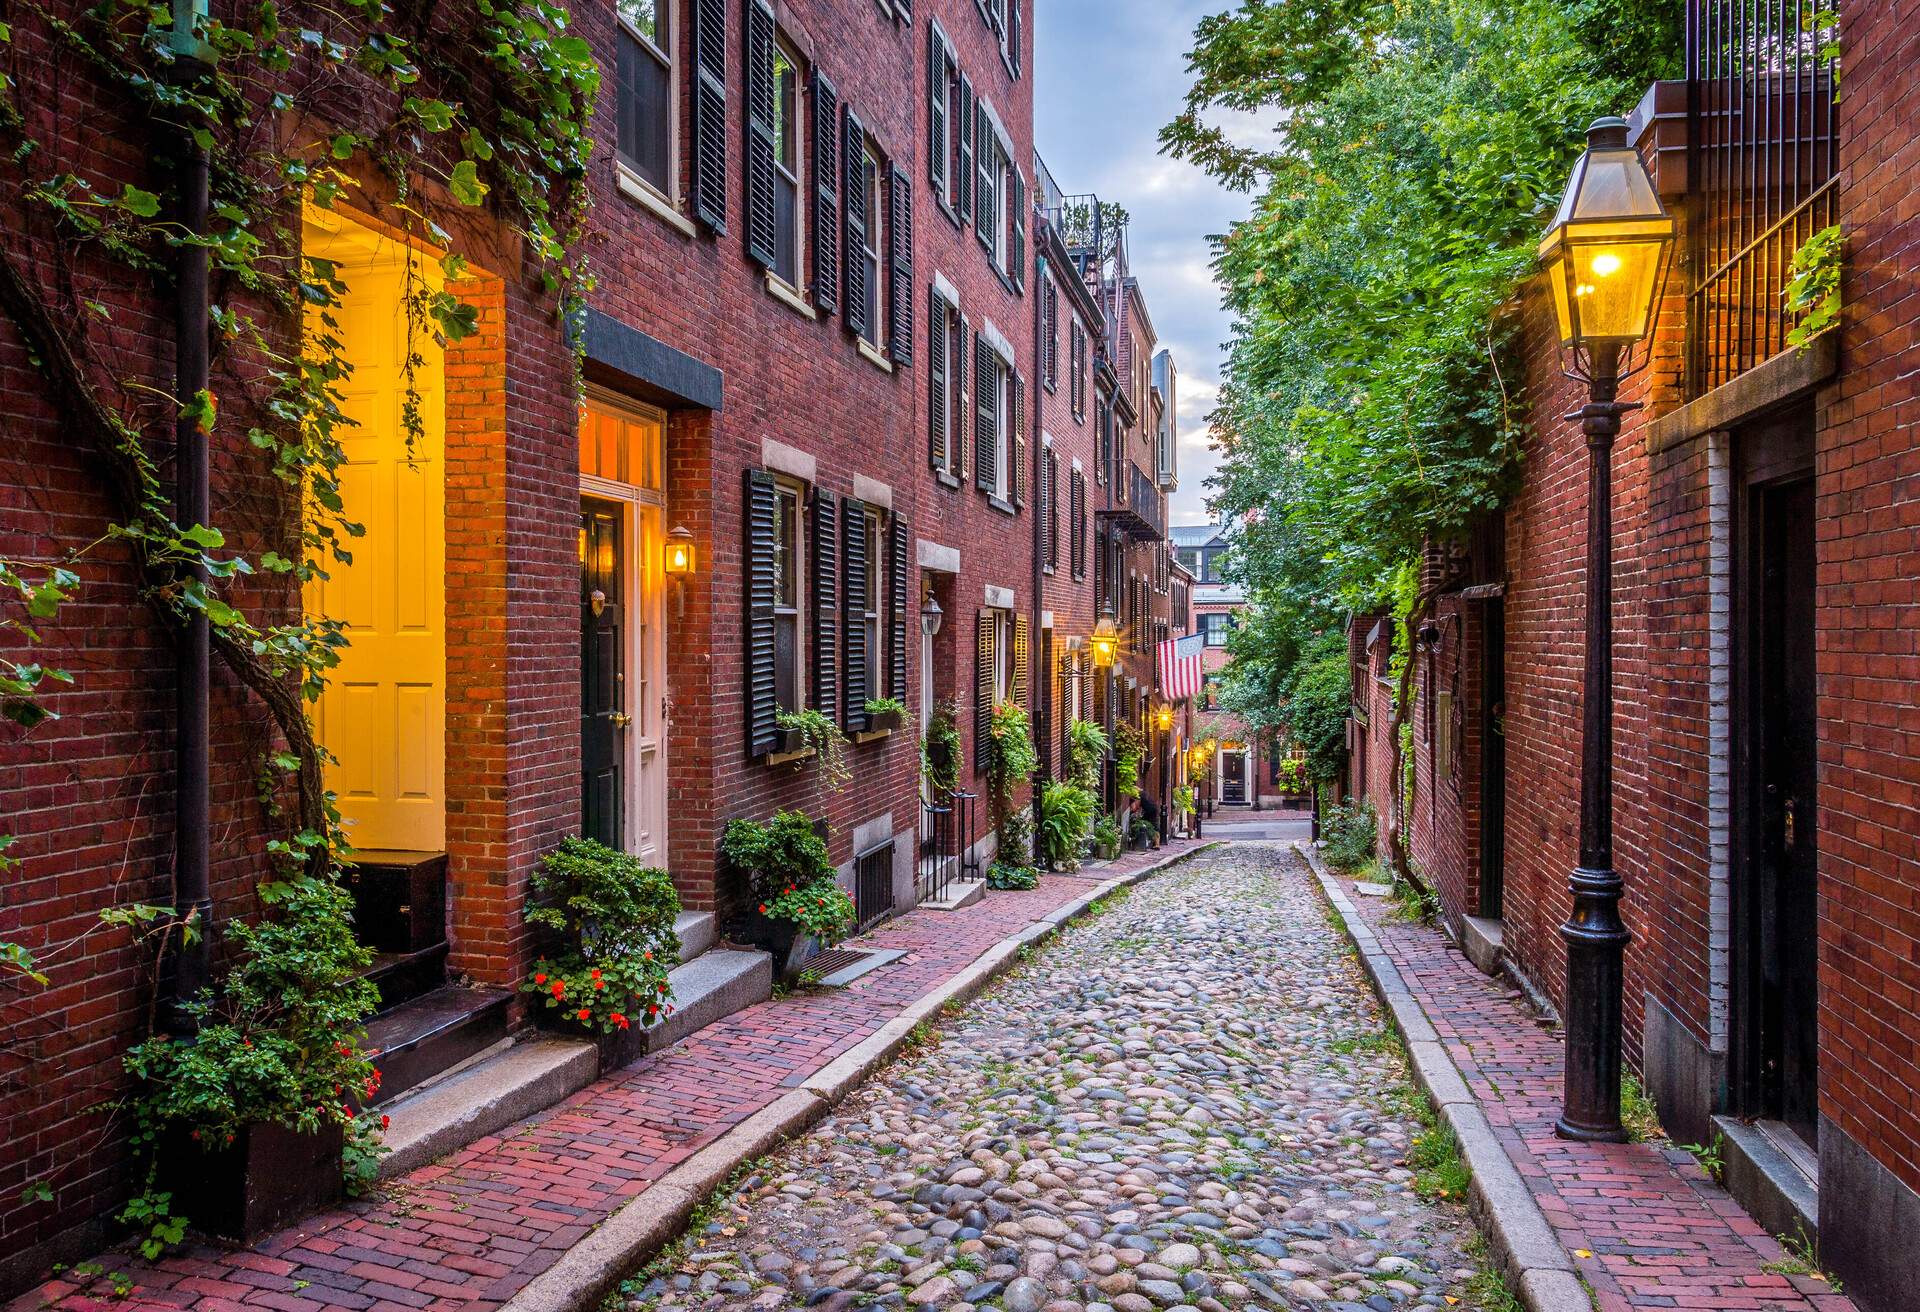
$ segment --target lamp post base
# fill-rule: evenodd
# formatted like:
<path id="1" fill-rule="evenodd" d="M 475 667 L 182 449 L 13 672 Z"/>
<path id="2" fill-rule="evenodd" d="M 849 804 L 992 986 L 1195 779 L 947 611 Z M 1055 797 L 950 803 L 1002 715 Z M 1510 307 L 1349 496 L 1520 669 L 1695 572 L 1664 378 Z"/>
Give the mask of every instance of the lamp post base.
<path id="1" fill-rule="evenodd" d="M 1628 1137 L 1620 1116 L 1622 1002 L 1625 948 L 1631 937 L 1618 913 L 1623 883 L 1613 869 L 1584 867 L 1575 869 L 1568 884 L 1574 896 L 1572 915 L 1559 929 L 1567 950 L 1565 1081 L 1563 1112 L 1554 1129 L 1560 1138 L 1586 1142 L 1625 1142 Z"/>

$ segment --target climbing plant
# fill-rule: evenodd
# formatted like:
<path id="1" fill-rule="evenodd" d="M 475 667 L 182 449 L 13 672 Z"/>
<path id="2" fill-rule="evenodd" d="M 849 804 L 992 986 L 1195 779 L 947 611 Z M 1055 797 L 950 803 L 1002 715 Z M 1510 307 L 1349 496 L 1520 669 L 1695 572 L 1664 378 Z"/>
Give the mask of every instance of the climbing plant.
<path id="1" fill-rule="evenodd" d="M 92 542 L 45 559 L 0 560 L 0 625 L 33 642 L 59 626 L 63 607 L 109 571 L 127 571 L 163 628 L 205 619 L 215 659 L 268 721 L 262 795 L 266 861 L 253 905 L 235 908 L 224 932 L 232 967 L 207 997 L 185 1000 L 202 1033 L 191 1050 L 157 1036 L 130 1053 L 137 1147 L 180 1125 L 218 1143 L 249 1117 L 310 1129 L 356 1119 L 355 1097 L 374 1076 L 358 1043 L 373 997 L 336 872 L 351 854 L 323 774 L 329 759 L 308 718 L 348 640 L 337 620 L 300 610 L 300 590 L 349 560 L 362 529 L 343 493 L 344 388 L 351 375 L 336 312 L 348 287 L 337 264 L 301 249 L 301 213 L 346 204 L 383 224 L 405 247 L 401 423 L 411 450 L 423 431 L 419 376 L 427 338 L 452 343 L 473 332 L 480 316 L 460 295 L 472 272 L 451 231 L 492 227 L 506 267 L 569 322 L 591 278 L 571 252 L 586 219 L 587 126 L 599 79 L 591 48 L 552 0 L 466 0 L 446 5 L 244 3 L 179 23 L 165 5 L 101 0 L 89 6 L 28 3 L 12 8 L 0 30 L 0 306 L 107 507 Z M 153 377 L 151 343 L 177 293 L 173 269 L 187 248 L 204 250 L 212 282 L 206 332 L 214 381 L 186 396 Z M 233 523 L 180 523 L 161 479 L 177 434 L 207 445 L 232 493 Z M 0 712 L 22 733 L 54 715 L 66 673 L 17 658 L 0 659 Z M 146 926 L 163 946 L 199 930 L 162 907 L 105 906 L 103 924 Z M 151 1172 L 126 1217 L 163 1245 L 180 1233 Z M 0 974 L 42 983 L 51 954 L 0 943 Z M 210 192 L 204 227 L 184 221 L 194 156 L 205 156 Z M 95 151 L 102 140 L 124 141 L 132 151 Z M 0 861 L 20 842 L 0 834 Z"/>

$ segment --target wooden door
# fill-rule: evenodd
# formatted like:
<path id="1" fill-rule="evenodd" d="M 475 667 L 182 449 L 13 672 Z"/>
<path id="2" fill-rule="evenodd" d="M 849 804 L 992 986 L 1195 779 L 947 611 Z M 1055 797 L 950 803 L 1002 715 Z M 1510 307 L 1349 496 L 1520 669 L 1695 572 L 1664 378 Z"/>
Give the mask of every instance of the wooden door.
<path id="1" fill-rule="evenodd" d="M 616 850 L 624 850 L 625 818 L 627 701 L 624 686 L 625 643 L 623 639 L 626 561 L 623 506 L 610 502 L 583 497 L 581 516 L 581 730 L 582 834 Z"/>
<path id="2" fill-rule="evenodd" d="M 1484 637 L 1483 646 L 1481 721 L 1481 780 L 1479 916 L 1498 919 L 1503 916 L 1504 878 L 1504 809 L 1506 777 L 1504 731 L 1504 602 L 1500 597 L 1487 601 L 1483 614 Z"/>
<path id="3" fill-rule="evenodd" d="M 1247 769 L 1245 752 L 1236 749 L 1223 752 L 1221 759 L 1221 799 L 1223 803 L 1234 804 L 1244 803 L 1247 797 L 1246 780 Z"/>
<path id="4" fill-rule="evenodd" d="M 439 852 L 445 845 L 445 600 L 444 389 L 442 352 L 427 332 L 408 334 L 404 305 L 408 287 L 403 249 L 335 215 L 329 230 L 307 229 L 306 253 L 335 261 L 348 288 L 328 330 L 318 309 L 308 311 L 307 332 L 333 332 L 353 373 L 337 385 L 343 411 L 355 425 L 338 430 L 346 459 L 338 477 L 346 513 L 365 526 L 365 536 L 349 540 L 352 563 L 324 562 L 331 577 L 307 587 L 307 610 L 342 622 L 349 643 L 315 711 L 319 738 L 337 760 L 327 773 L 351 841 L 357 848 Z M 409 349 L 418 356 L 412 380 L 420 428 L 411 434 L 403 419 L 409 391 L 402 373 Z M 431 282 L 432 263 L 416 258 L 416 276 Z"/>

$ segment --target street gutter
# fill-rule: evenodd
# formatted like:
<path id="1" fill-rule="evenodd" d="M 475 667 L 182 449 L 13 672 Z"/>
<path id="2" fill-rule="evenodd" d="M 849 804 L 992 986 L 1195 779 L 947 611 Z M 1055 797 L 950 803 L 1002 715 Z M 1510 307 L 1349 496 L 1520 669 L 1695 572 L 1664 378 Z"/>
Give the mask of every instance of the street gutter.
<path id="1" fill-rule="evenodd" d="M 1442 1043 L 1426 1011 L 1349 897 L 1312 847 L 1295 843 L 1294 850 L 1308 863 L 1327 902 L 1338 912 L 1374 990 L 1389 1013 L 1409 1055 L 1415 1078 L 1457 1137 L 1462 1155 L 1470 1172 L 1469 1209 L 1488 1242 L 1493 1262 L 1529 1312 L 1593 1312 L 1594 1304 L 1545 1214 L 1496 1136 L 1483 1108 L 1470 1092 L 1461 1071 Z"/>
<path id="2" fill-rule="evenodd" d="M 995 944 L 969 965 L 788 1092 L 742 1121 L 669 1171 L 613 1213 L 504 1305 L 501 1312 L 589 1312 L 628 1275 L 678 1238 L 698 1205 L 732 1177 L 739 1166 L 760 1157 L 823 1119 L 830 1110 L 909 1044 L 915 1028 L 935 1020 L 950 1003 L 967 1001 L 1019 960 L 1022 951 L 1052 938 L 1100 900 L 1220 846 L 1210 842 L 1106 881 Z M 1559 1312 L 1558 1307 L 1530 1312 Z"/>

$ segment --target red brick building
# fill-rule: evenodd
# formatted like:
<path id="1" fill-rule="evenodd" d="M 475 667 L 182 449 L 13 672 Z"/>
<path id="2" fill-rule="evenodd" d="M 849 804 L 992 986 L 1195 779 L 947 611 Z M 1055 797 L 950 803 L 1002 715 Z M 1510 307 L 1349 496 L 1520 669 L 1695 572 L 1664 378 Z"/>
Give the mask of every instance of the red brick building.
<path id="1" fill-rule="evenodd" d="M 397 278 L 418 253 L 374 202 L 287 216 L 305 252 L 336 260 L 347 285 L 359 433 L 345 495 L 368 524 L 352 565 L 306 599 L 260 584 L 262 615 L 342 617 L 356 640 L 315 717 L 356 846 L 362 934 L 380 951 L 385 1096 L 528 1027 L 517 993 L 537 945 L 524 917 L 531 872 L 564 836 L 583 832 L 669 870 L 682 898 L 685 955 L 707 951 L 739 899 L 716 848 L 726 821 L 795 807 L 827 823 L 830 853 L 865 923 L 915 903 L 932 873 L 915 730 L 935 704 L 957 707 L 969 788 L 978 789 L 979 737 L 996 700 L 1025 701 L 1050 764 L 1071 714 L 1146 717 L 1155 687 L 1152 640 L 1186 628 L 1159 533 L 1173 476 L 1172 367 L 1155 374 L 1144 298 L 1128 270 L 1069 242 L 1034 150 L 1031 26 L 1016 0 L 645 0 L 574 14 L 602 64 L 585 252 L 598 278 L 571 347 L 550 295 L 520 284 L 521 247 L 505 222 L 469 218 L 451 237 L 472 271 L 454 290 L 479 310 L 478 332 L 418 362 L 425 445 L 402 440 L 393 403 L 406 360 Z M 0 937 L 48 950 L 78 938 L 107 901 L 172 902 L 173 646 L 107 548 L 36 654 L 78 677 L 48 700 L 61 717 L 29 735 L 0 733 L 0 781 L 19 867 L 0 906 Z M 23 1011 L 10 996 L 0 1128 L 0 1289 L 96 1246 L 127 1185 L 121 1129 L 101 1107 L 124 1086 L 121 1055 L 145 1033 L 152 988 L 125 940 L 97 935 Z M 112 513 L 12 329 L 0 328 L 6 441 L 0 444 L 0 556 L 39 562 L 95 540 Z M 215 918 L 250 914 L 273 818 L 256 795 L 256 759 L 272 735 L 235 685 L 215 683 Z M 718 947 L 679 989 L 689 1024 L 768 989 L 765 958 Z M 234 544 L 261 550 L 287 506 L 280 485 L 251 472 L 238 439 L 215 454 L 215 505 L 265 506 L 261 526 L 228 526 Z M 74 171 L 102 185 L 152 181 L 140 123 L 90 141 L 60 138 Z M 848 735 L 851 782 L 835 791 L 779 714 L 818 710 Z M 1083 659 L 1104 598 L 1125 628 L 1123 667 L 1105 680 Z M 127 346 L 111 367 L 164 392 L 172 353 Z M 140 340 L 168 341 L 170 305 L 139 303 Z M 976 810 L 970 836 L 982 861 L 992 856 L 987 818 Z M 904 725 L 867 708 L 884 697 L 909 708 Z M 22 224 L 22 250 L 51 238 Z"/>
<path id="2" fill-rule="evenodd" d="M 1733 24 L 1733 6 L 1694 0 L 1687 81 L 1653 86 L 1631 117 L 1632 136 L 1683 230 L 1647 368 L 1623 393 L 1647 407 L 1628 419 L 1614 454 L 1615 864 L 1627 884 L 1626 1048 L 1678 1141 L 1725 1139 L 1729 1186 L 1776 1232 L 1818 1234 L 1821 1257 L 1863 1307 L 1910 1307 L 1912 1254 L 1920 1233 L 1920 866 L 1913 839 L 1920 775 L 1913 739 L 1920 572 L 1915 566 L 1913 252 L 1920 237 L 1911 115 L 1920 102 L 1913 36 L 1898 6 L 1872 2 L 1847 8 L 1845 99 L 1826 55 L 1793 44 L 1794 13 L 1769 4 Z M 1536 287 L 1524 302 L 1528 400 L 1536 422 L 1519 492 L 1474 541 L 1429 559 L 1441 602 L 1416 646 L 1414 858 L 1439 889 L 1449 924 L 1476 944 L 1502 943 L 1509 967 L 1564 1004 L 1566 887 L 1577 836 L 1586 448 L 1575 427 L 1557 418 L 1584 400 L 1560 374 L 1550 309 Z M 1837 223 L 1846 237 L 1841 323 L 1803 348 L 1788 345 L 1782 295 L 1788 261 L 1811 235 Z M 1765 78 L 1736 76 L 1741 51 L 1792 50 Z"/>

